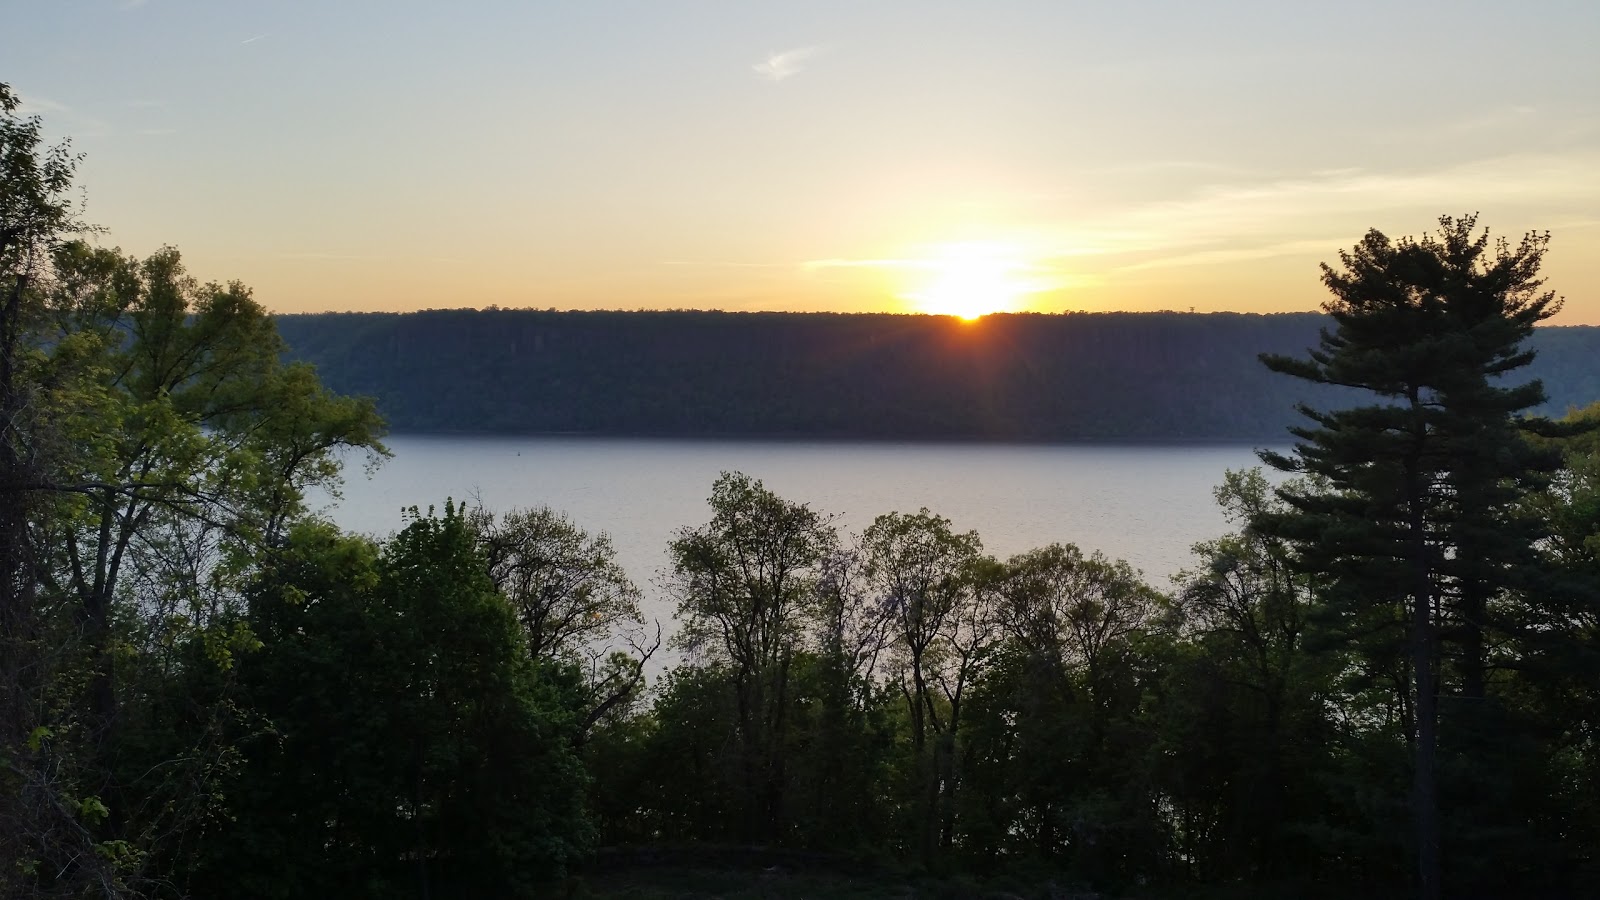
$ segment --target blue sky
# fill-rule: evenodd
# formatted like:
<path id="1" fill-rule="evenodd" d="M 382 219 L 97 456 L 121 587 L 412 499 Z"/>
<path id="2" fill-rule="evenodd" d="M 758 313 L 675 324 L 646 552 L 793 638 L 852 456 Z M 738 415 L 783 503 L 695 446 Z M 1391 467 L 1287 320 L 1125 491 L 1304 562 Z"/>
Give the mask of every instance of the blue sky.
<path id="1" fill-rule="evenodd" d="M 906 310 L 965 303 L 1031 309 L 1312 309 L 1324 298 L 1316 268 L 1373 226 L 1395 236 L 1427 230 L 1439 214 L 1476 211 L 1497 234 L 1550 229 L 1549 285 L 1569 298 L 1560 322 L 1600 322 L 1600 2 L 1388 3 L 749 2 L 182 2 L 178 0 L 21 0 L 10 5 L 0 37 L 0 78 L 87 156 L 80 179 L 104 241 L 141 254 L 172 243 L 199 278 L 246 281 L 268 307 L 285 311 L 476 306 Z"/>

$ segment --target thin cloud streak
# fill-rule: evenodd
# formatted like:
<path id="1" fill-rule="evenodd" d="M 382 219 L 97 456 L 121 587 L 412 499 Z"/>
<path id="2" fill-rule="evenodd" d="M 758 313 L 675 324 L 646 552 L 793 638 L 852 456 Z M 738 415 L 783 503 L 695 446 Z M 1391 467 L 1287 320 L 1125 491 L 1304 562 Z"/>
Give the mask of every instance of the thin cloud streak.
<path id="1" fill-rule="evenodd" d="M 1245 248 L 1208 250 L 1158 258 L 1139 263 L 1115 268 L 1109 271 L 1118 274 L 1139 272 L 1155 269 L 1202 265 L 1212 265 L 1261 260 L 1279 257 L 1331 252 L 1329 248 L 1336 248 L 1351 241 L 1348 235 L 1315 239 L 1306 239 Z"/>
<path id="2" fill-rule="evenodd" d="M 307 261 L 377 262 L 433 262 L 462 263 L 467 261 L 456 257 L 417 257 L 409 256 L 346 254 L 319 252 L 277 253 L 273 258 L 284 260 Z"/>
<path id="3" fill-rule="evenodd" d="M 1323 171 L 1303 177 L 1207 186 L 1186 199 L 1148 204 L 1094 222 L 1056 230 L 1054 239 L 1075 249 L 1050 256 L 1161 256 L 1107 267 L 1107 271 L 1127 272 L 1181 265 L 1205 265 L 1250 259 L 1312 251 L 1317 235 L 1329 232 L 1329 220 L 1366 222 L 1362 227 L 1384 226 L 1383 217 L 1390 212 L 1423 209 L 1436 214 L 1495 204 L 1583 206 L 1600 200 L 1600 185 L 1589 176 L 1600 164 L 1600 154 L 1558 156 L 1522 155 L 1479 160 L 1421 173 L 1385 173 L 1354 169 Z M 1356 233 L 1320 245 L 1327 253 L 1356 239 Z"/>
<path id="4" fill-rule="evenodd" d="M 808 271 L 839 268 L 890 268 L 915 267 L 922 261 L 910 259 L 861 259 L 839 258 L 825 258 L 805 261 L 801 264 L 801 268 Z"/>
<path id="5" fill-rule="evenodd" d="M 659 263 L 664 266 L 681 267 L 706 268 L 759 269 L 791 268 L 791 264 L 783 263 L 743 262 L 727 261 L 664 260 Z"/>
<path id="6" fill-rule="evenodd" d="M 27 115 L 34 115 L 48 113 L 60 113 L 68 115 L 74 114 L 73 110 L 64 104 L 34 95 L 21 95 L 20 100 L 20 111 Z"/>
<path id="7" fill-rule="evenodd" d="M 48 114 L 52 124 L 59 127 L 65 125 L 63 129 L 74 138 L 93 138 L 104 137 L 112 133 L 113 129 L 105 120 L 85 114 L 68 105 L 35 95 L 23 94 L 20 98 L 20 111 L 25 115 L 39 115 Z"/>
<path id="8" fill-rule="evenodd" d="M 1139 175 L 1160 172 L 1210 172 L 1219 174 L 1240 176 L 1254 174 L 1254 170 L 1239 166 L 1205 161 L 1170 159 L 1157 159 L 1144 161 L 1102 166 L 1083 170 L 1084 175 Z"/>
<path id="9" fill-rule="evenodd" d="M 765 61 L 752 66 L 752 70 L 765 79 L 775 82 L 780 82 L 800 72 L 805 61 L 815 56 L 821 49 L 816 46 L 807 46 L 770 54 Z"/>
<path id="10" fill-rule="evenodd" d="M 1595 217 L 1587 210 L 1600 201 L 1600 184 L 1587 175 L 1600 167 L 1600 154 L 1520 155 L 1472 161 L 1422 172 L 1378 172 L 1356 168 L 1318 170 L 1296 177 L 1218 182 L 1196 188 L 1188 197 L 1138 205 L 1088 221 L 1040 225 L 1035 252 L 1023 254 L 1029 271 L 1069 279 L 1076 285 L 1153 271 L 1190 267 L 1221 267 L 1283 257 L 1328 257 L 1355 241 L 1366 227 L 1377 227 L 1395 235 L 1412 229 L 1391 223 L 1400 215 L 1409 223 L 1418 210 L 1427 216 L 1492 206 L 1567 207 L 1565 212 L 1530 226 L 1584 228 Z M 805 272 L 851 269 L 917 271 L 939 267 L 938 258 L 817 258 L 800 264 Z"/>
<path id="11" fill-rule="evenodd" d="M 250 44 L 271 36 L 270 33 L 261 33 L 238 42 L 242 45 Z"/>

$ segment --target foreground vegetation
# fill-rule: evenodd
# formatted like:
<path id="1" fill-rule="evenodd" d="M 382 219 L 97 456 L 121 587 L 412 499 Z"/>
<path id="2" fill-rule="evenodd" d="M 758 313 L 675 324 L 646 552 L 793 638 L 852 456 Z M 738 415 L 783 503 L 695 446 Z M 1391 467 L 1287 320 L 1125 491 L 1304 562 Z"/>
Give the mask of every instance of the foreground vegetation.
<path id="1" fill-rule="evenodd" d="M 918 896 L 1582 896 L 1600 873 L 1600 460 L 1591 426 L 1600 407 L 1560 423 L 1522 417 L 1543 400 L 1522 344 L 1558 304 L 1536 278 L 1546 238 L 1492 245 L 1468 216 L 1419 241 L 1370 234 L 1325 274 L 1332 325 L 1312 354 L 1266 356 L 1267 367 L 1310 384 L 1341 387 L 1348 405 L 1306 409 L 1295 452 L 1265 459 L 1290 475 L 1276 490 L 1259 471 L 1221 473 L 1217 497 L 1234 530 L 1196 547 L 1193 567 L 1164 595 L 1124 563 L 1059 543 L 1002 560 L 933 511 L 887 512 L 860 534 L 840 534 L 827 514 L 734 472 L 712 484 L 706 520 L 680 529 L 670 544 L 677 664 L 652 686 L 644 676 L 663 643 L 606 541 L 547 509 L 412 508 L 400 532 L 376 542 L 308 516 L 304 491 L 337 485 L 341 453 L 384 454 L 374 406 L 330 393 L 304 364 L 286 363 L 273 323 L 242 286 L 197 283 L 170 249 L 142 261 L 86 244 L 69 200 L 74 157 L 40 143 L 37 125 L 0 89 L 0 895 L 19 897 Z"/>

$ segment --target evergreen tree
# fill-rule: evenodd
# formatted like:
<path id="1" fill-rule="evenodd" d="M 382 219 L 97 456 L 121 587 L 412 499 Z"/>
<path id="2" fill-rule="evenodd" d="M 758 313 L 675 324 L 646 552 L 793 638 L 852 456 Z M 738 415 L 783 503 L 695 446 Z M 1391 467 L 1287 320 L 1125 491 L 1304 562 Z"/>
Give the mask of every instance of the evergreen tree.
<path id="1" fill-rule="evenodd" d="M 1560 460 L 1524 439 L 1529 431 L 1549 431 L 1548 423 L 1519 416 L 1545 398 L 1540 382 L 1512 383 L 1507 377 L 1533 360 L 1521 343 L 1561 306 L 1537 276 L 1549 235 L 1529 234 L 1515 247 L 1476 232 L 1476 216 L 1442 217 L 1438 234 L 1394 241 L 1374 230 L 1341 258 L 1342 269 L 1323 266 L 1323 281 L 1335 297 L 1323 306 L 1336 323 L 1306 359 L 1264 354 L 1268 368 L 1312 382 L 1363 391 L 1355 405 L 1331 412 L 1299 407 L 1312 424 L 1290 429 L 1299 440 L 1292 456 L 1263 451 L 1263 460 L 1282 470 L 1312 475 L 1311 482 L 1279 491 L 1289 510 L 1260 516 L 1257 526 L 1292 543 L 1301 566 L 1328 579 L 1325 600 L 1330 618 L 1360 654 L 1410 672 L 1403 703 L 1412 758 L 1414 837 L 1422 897 L 1435 899 L 1441 893 L 1440 700 L 1483 701 L 1489 669 L 1486 634 L 1496 626 L 1492 608 L 1505 591 L 1527 583 L 1537 526 L 1519 514 L 1519 500 L 1554 470 Z"/>

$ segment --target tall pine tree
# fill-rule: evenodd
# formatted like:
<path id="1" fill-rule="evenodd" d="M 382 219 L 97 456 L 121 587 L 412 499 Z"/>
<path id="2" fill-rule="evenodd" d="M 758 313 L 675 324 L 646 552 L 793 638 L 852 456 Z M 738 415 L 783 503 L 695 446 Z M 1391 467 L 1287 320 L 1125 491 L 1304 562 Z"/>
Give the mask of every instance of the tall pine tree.
<path id="1" fill-rule="evenodd" d="M 1368 665 L 1409 672 L 1409 688 L 1399 704 L 1412 760 L 1412 806 L 1421 897 L 1440 897 L 1442 872 L 1441 767 L 1441 738 L 1442 706 L 1448 711 L 1482 706 L 1491 665 L 1488 654 L 1497 600 L 1529 579 L 1537 524 L 1519 515 L 1518 501 L 1559 465 L 1559 459 L 1524 440 L 1528 431 L 1549 431 L 1549 423 L 1521 415 L 1545 399 L 1539 381 L 1517 383 L 1513 375 L 1534 357 L 1520 346 L 1538 323 L 1557 312 L 1561 303 L 1537 275 L 1549 235 L 1529 234 L 1516 247 L 1476 230 L 1476 216 L 1441 217 L 1438 234 L 1395 241 L 1374 230 L 1341 258 L 1341 269 L 1323 266 L 1323 281 L 1334 296 L 1323 307 L 1336 323 L 1306 359 L 1269 355 L 1261 358 L 1270 369 L 1314 382 L 1351 388 L 1352 406 L 1330 412 L 1300 407 L 1311 424 L 1291 429 L 1298 440 L 1292 455 L 1262 452 L 1267 464 L 1313 477 L 1280 492 L 1289 509 L 1262 517 L 1256 526 L 1291 542 L 1304 569 L 1324 577 L 1327 618 Z"/>

